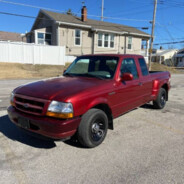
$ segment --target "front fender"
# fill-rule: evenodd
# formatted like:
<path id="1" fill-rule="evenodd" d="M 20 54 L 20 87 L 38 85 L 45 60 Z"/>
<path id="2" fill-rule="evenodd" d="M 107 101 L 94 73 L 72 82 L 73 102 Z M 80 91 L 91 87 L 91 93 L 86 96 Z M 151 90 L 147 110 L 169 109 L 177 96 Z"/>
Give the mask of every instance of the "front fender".
<path id="1" fill-rule="evenodd" d="M 101 104 L 105 104 L 109 106 L 108 101 L 106 98 L 98 97 L 100 98 L 97 98 L 90 102 L 87 107 L 86 112 L 90 109 L 96 106 Z"/>

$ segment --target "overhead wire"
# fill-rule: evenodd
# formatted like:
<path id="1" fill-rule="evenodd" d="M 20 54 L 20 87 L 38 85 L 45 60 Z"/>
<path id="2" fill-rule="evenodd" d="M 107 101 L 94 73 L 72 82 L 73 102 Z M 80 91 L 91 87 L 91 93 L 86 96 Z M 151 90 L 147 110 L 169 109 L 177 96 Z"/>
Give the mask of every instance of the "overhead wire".
<path id="1" fill-rule="evenodd" d="M 51 21 L 53 20 L 49 19 L 38 17 L 26 15 L 20 14 L 11 13 L 5 12 L 0 11 L 0 14 L 14 16 L 21 17 L 30 18 L 37 19 L 35 18 L 43 20 Z M 93 24 L 95 23 L 91 24 L 91 25 L 95 26 L 96 25 L 100 25 L 98 24 Z M 135 28 L 144 28 L 142 27 L 132 27 Z M 111 27 L 113 26 L 108 26 L 108 25 L 105 27 Z"/>
<path id="2" fill-rule="evenodd" d="M 31 5 L 22 3 L 17 3 L 9 1 L 1 0 L 0 1 L 0 2 L 5 3 L 16 5 L 28 7 L 40 9 L 44 9 L 49 11 L 53 11 L 62 13 L 66 13 L 66 11 L 56 10 L 58 9 L 53 9 L 45 7 Z M 151 20 L 141 19 L 133 19 L 123 18 L 115 17 L 105 16 L 107 17 L 103 17 L 107 19 L 121 20 L 136 21 L 141 22 L 145 21 L 149 22 Z M 96 15 L 92 15 L 88 14 L 88 16 L 100 18 L 101 16 Z M 72 12 L 77 15 L 81 13 Z"/>
<path id="3" fill-rule="evenodd" d="M 184 43 L 184 40 L 176 42 L 170 42 L 160 43 L 156 43 L 152 45 L 162 45 L 175 44 Z"/>

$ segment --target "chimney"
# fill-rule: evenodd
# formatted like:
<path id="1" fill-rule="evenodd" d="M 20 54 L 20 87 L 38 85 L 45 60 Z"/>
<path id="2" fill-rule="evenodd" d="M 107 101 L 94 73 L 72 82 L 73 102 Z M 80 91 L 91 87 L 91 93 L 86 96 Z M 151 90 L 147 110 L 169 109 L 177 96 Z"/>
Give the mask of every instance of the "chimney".
<path id="1" fill-rule="evenodd" d="M 83 22 L 87 21 L 87 10 L 86 6 L 83 6 L 81 10 L 81 19 Z"/>

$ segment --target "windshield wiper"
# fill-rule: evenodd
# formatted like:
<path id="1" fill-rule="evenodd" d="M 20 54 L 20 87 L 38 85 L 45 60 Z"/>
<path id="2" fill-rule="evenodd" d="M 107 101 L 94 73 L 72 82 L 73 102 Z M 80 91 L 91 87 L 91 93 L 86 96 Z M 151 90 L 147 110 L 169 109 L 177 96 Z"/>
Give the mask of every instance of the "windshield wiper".
<path id="1" fill-rule="evenodd" d="M 87 73 L 83 74 L 83 76 L 88 76 L 86 77 L 90 76 L 88 77 L 94 77 L 99 79 L 104 80 L 104 78 L 98 75 L 95 75 L 90 73 Z"/>
<path id="2" fill-rule="evenodd" d="M 70 73 L 64 73 L 63 76 L 69 76 L 73 77 L 74 75 Z"/>

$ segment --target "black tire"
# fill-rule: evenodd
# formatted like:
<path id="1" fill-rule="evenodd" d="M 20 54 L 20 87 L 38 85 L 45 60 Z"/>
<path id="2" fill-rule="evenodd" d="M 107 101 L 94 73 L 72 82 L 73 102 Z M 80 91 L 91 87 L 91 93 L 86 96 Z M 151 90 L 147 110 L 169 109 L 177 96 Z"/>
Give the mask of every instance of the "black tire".
<path id="1" fill-rule="evenodd" d="M 102 110 L 93 108 L 94 109 L 91 109 L 82 116 L 82 119 L 78 128 L 78 132 L 77 133 L 79 142 L 85 147 L 90 148 L 96 147 L 102 143 L 106 136 L 108 127 L 108 119 L 106 114 Z"/>
<path id="2" fill-rule="evenodd" d="M 161 88 L 158 95 L 156 100 L 153 101 L 153 107 L 156 109 L 163 109 L 165 107 L 167 98 L 167 94 L 165 89 L 163 88 Z"/>

